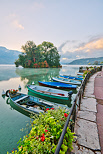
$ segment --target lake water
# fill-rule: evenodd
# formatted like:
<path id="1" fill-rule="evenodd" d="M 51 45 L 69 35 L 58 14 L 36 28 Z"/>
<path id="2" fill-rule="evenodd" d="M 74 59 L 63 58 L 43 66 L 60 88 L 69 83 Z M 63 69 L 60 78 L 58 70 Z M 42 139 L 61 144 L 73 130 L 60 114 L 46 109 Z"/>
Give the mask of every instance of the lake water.
<path id="1" fill-rule="evenodd" d="M 79 70 L 79 65 L 74 66 L 70 65 L 63 65 L 63 67 L 61 68 L 43 68 L 39 69 L 27 68 L 17 68 L 13 65 L 0 65 L 0 154 L 6 154 L 8 150 L 8 152 L 10 152 L 14 149 L 13 148 L 17 149 L 17 143 L 19 140 L 21 138 L 28 133 L 30 129 L 28 126 L 28 125 L 30 122 L 30 118 L 13 109 L 7 102 L 7 97 L 4 97 L 4 99 L 1 95 L 4 88 L 4 92 L 5 91 L 9 89 L 18 89 L 19 83 L 22 89 L 20 91 L 27 94 L 28 92 L 27 88 L 26 87 L 27 84 L 32 84 L 33 80 L 38 86 L 38 81 L 49 81 L 50 78 L 55 77 L 60 75 L 58 74 L 67 74 L 76 75 L 76 74 Z M 77 94 L 73 94 L 73 96 L 72 101 L 75 96 Z M 22 127 L 23 129 L 27 128 L 25 129 L 27 130 L 21 131 Z"/>

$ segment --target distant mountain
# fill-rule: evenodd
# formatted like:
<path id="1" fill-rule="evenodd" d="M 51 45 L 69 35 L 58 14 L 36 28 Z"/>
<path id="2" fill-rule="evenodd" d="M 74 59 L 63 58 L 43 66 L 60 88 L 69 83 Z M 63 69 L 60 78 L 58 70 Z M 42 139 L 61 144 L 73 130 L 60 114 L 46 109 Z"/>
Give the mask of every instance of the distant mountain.
<path id="1" fill-rule="evenodd" d="M 103 61 L 103 57 L 100 57 L 96 58 L 88 58 L 78 59 L 73 61 L 67 64 L 74 65 L 86 65 L 91 64 L 91 65 L 95 63 L 97 61 L 99 65 L 101 61 L 102 63 Z"/>
<path id="2" fill-rule="evenodd" d="M 14 64 L 15 60 L 18 59 L 18 55 L 22 52 L 15 50 L 10 50 L 4 47 L 0 46 L 0 64 Z"/>

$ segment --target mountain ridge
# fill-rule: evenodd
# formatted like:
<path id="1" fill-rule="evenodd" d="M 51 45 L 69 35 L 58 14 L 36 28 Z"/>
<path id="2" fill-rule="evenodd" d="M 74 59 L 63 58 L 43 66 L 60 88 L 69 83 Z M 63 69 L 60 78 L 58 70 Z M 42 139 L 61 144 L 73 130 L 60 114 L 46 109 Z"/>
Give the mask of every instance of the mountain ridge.
<path id="1" fill-rule="evenodd" d="M 65 64 L 74 65 L 84 65 L 93 64 L 97 61 L 99 65 L 101 61 L 102 63 L 103 61 L 103 57 L 99 57 L 95 58 L 85 58 L 73 60 L 72 62 L 68 63 Z"/>
<path id="2" fill-rule="evenodd" d="M 15 50 L 10 50 L 5 47 L 1 46 L 0 47 L 0 64 L 14 64 L 15 60 L 18 59 L 18 55 L 22 52 Z"/>

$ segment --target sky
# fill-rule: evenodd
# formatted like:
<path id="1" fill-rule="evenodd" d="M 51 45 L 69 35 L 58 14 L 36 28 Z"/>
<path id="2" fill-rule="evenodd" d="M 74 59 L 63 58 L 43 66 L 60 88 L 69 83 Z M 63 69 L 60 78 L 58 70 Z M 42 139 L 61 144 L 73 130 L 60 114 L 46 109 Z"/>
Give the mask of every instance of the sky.
<path id="1" fill-rule="evenodd" d="M 26 44 L 27 41 L 33 41 L 37 45 L 41 44 L 44 41 L 50 42 L 54 44 L 58 49 L 59 53 L 61 56 L 61 62 L 69 62 L 75 59 L 85 58 L 90 57 L 103 57 L 103 0 L 8 0 L 0 0 L 0 46 L 3 46 L 9 49 L 21 51 L 21 46 Z"/>

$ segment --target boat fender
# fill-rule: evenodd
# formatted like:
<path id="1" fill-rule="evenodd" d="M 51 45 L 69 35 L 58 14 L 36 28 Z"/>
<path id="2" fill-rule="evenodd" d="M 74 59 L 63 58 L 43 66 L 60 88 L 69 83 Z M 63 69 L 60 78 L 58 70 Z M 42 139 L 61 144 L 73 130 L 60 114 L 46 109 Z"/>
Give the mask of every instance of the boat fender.
<path id="1" fill-rule="evenodd" d="M 73 93 L 73 91 L 69 91 L 68 94 L 69 95 L 71 96 Z"/>
<path id="2" fill-rule="evenodd" d="M 8 95 L 9 91 L 8 89 L 6 92 L 6 96 L 9 97 L 9 93 Z"/>

